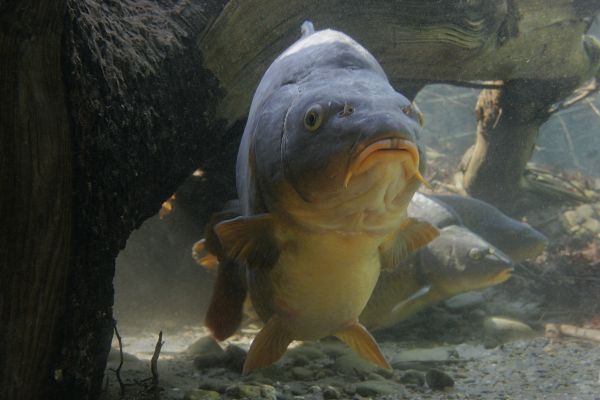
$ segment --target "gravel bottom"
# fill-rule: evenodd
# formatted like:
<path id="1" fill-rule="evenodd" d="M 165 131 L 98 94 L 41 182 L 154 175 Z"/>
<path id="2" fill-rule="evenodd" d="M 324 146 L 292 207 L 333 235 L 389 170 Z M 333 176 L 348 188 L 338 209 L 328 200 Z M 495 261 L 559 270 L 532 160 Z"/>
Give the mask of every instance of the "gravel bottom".
<path id="1" fill-rule="evenodd" d="M 125 395 L 121 397 L 114 371 L 119 363 L 118 351 L 111 353 L 107 373 L 107 384 L 102 399 L 179 399 L 191 400 L 220 399 L 470 399 L 600 399 L 600 345 L 594 342 L 568 338 L 552 343 L 540 334 L 529 339 L 512 341 L 491 348 L 489 343 L 470 340 L 465 343 L 437 343 L 427 340 L 420 343 L 416 337 L 401 339 L 401 331 L 388 331 L 376 335 L 384 353 L 392 365 L 394 370 L 386 370 L 361 360 L 340 342 L 328 340 L 315 343 L 297 344 L 275 365 L 243 377 L 240 372 L 245 353 L 256 330 L 248 329 L 228 341 L 218 344 L 208 337 L 204 329 L 191 329 L 163 334 L 165 342 L 158 364 L 160 393 L 158 398 L 151 389 L 149 361 L 156 341 L 156 334 L 128 334 L 124 328 L 122 334 L 126 356 L 120 373 L 125 385 Z"/>

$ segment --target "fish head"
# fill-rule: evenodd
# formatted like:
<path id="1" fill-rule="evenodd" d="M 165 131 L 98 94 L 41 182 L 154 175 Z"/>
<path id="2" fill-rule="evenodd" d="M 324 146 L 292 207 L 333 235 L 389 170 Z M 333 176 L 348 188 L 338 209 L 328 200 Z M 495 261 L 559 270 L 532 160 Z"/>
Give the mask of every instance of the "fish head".
<path id="1" fill-rule="evenodd" d="M 481 289 L 495 285 L 505 281 L 510 277 L 513 270 L 512 260 L 502 252 L 484 240 L 479 236 L 462 226 L 453 225 L 440 229 L 440 236 L 428 244 L 421 252 L 421 267 L 426 279 L 435 290 L 450 296 L 468 291 Z"/>
<path id="2" fill-rule="evenodd" d="M 424 165 L 424 155 L 418 143 L 419 120 L 409 100 L 397 92 L 381 77 L 368 71 L 345 69 L 323 74 L 322 78 L 298 87 L 298 92 L 287 110 L 283 123 L 279 157 L 280 179 L 273 203 L 274 208 L 284 210 L 290 217 L 316 228 L 351 230 L 381 229 L 398 223 L 392 216 L 404 215 L 407 206 L 419 183 Z"/>

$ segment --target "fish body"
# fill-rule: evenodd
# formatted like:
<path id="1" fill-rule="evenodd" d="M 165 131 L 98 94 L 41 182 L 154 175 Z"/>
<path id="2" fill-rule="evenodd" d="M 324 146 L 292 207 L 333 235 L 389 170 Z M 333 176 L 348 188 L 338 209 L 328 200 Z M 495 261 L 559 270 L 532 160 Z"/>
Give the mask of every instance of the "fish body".
<path id="1" fill-rule="evenodd" d="M 398 267 L 387 271 L 383 271 L 371 298 L 358 319 L 369 329 L 378 329 L 390 326 L 437 302 L 467 291 L 481 289 L 498 284 L 508 279 L 512 272 L 512 261 L 508 256 L 465 227 L 456 225 L 451 225 L 440 230 L 440 236 L 429 243 Z"/>
<path id="2" fill-rule="evenodd" d="M 409 201 L 418 187 L 424 165 L 423 154 L 418 143 L 418 116 L 407 99 L 393 89 L 379 64 L 365 49 L 345 34 L 331 30 L 313 32 L 309 28 L 303 37 L 277 58 L 265 73 L 256 91 L 238 153 L 236 171 L 240 216 L 219 223 L 214 227 L 227 259 L 246 266 L 248 289 L 254 307 L 265 324 L 252 343 L 244 368 L 245 373 L 268 365 L 280 358 L 292 340 L 312 340 L 334 334 L 364 357 L 384 367 L 390 367 L 373 339 L 357 319 L 372 293 L 382 268 L 393 264 L 437 236 L 437 230 L 428 223 L 408 218 L 406 212 Z M 217 337 L 224 336 L 212 319 L 205 321 Z M 214 297 L 210 307 L 216 311 L 225 300 Z"/>
<path id="3" fill-rule="evenodd" d="M 454 195 L 431 195 L 416 192 L 408 208 L 409 215 L 413 217 L 426 220 L 438 228 L 454 225 L 465 226 L 471 231 L 477 234 L 510 257 L 514 262 L 520 262 L 526 259 L 538 256 L 546 247 L 548 240 L 545 236 L 530 226 L 507 216 L 495 207 L 483 201 L 470 197 Z"/>

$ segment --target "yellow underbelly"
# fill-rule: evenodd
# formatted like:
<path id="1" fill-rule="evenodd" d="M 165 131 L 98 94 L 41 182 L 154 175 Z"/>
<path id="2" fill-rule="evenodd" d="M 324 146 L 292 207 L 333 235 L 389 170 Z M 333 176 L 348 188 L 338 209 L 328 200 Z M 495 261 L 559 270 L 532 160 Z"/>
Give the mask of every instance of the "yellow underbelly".
<path id="1" fill-rule="evenodd" d="M 378 241 L 374 238 L 355 235 L 349 236 L 333 233 L 302 235 L 294 238 L 292 246 L 286 246 L 272 272 L 274 295 L 273 302 L 279 316 L 285 319 L 286 323 L 296 340 L 313 340 L 333 334 L 339 329 L 356 320 L 366 304 L 379 277 L 380 265 L 378 250 Z"/>

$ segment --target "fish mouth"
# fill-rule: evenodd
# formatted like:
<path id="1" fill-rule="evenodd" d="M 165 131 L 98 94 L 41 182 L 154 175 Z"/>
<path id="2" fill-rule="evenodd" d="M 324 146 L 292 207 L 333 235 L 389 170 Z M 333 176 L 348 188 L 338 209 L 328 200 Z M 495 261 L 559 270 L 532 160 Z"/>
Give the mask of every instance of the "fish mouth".
<path id="1" fill-rule="evenodd" d="M 355 156 L 351 159 L 344 182 L 344 188 L 347 188 L 350 181 L 354 175 L 358 175 L 368 170 L 375 160 L 385 157 L 391 159 L 401 160 L 403 164 L 406 177 L 407 180 L 414 176 L 426 186 L 430 187 L 429 183 L 423 178 L 419 170 L 419 152 L 415 143 L 397 136 L 398 135 L 389 135 L 366 144 L 363 148 L 359 150 Z"/>
<path id="2" fill-rule="evenodd" d="M 511 267 L 503 270 L 497 274 L 494 278 L 494 282 L 497 284 L 501 283 L 509 279 L 512 275 L 514 269 Z"/>

